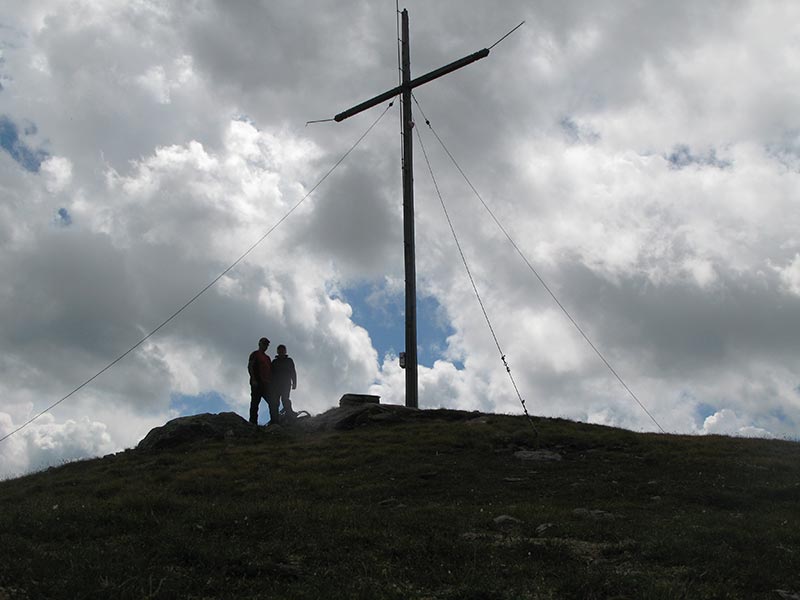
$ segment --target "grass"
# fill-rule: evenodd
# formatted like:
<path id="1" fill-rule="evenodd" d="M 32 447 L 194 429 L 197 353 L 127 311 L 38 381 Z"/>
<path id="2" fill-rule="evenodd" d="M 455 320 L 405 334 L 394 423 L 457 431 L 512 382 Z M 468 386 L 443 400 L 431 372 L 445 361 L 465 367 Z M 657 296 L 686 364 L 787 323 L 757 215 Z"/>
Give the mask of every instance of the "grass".
<path id="1" fill-rule="evenodd" d="M 800 594 L 800 444 L 780 441 L 643 434 L 558 420 L 538 420 L 542 447 L 561 454 L 562 461 L 522 461 L 513 452 L 536 445 L 528 424 L 521 417 L 488 416 L 485 423 L 431 419 L 338 432 L 310 433 L 286 430 L 251 441 L 206 442 L 153 453 L 132 451 L 61 467 L 0 484 L 0 598 L 253 598 L 444 599 L 653 598 L 780 598 L 777 589 Z M 499 526 L 493 519 L 503 514 L 519 521 Z"/>

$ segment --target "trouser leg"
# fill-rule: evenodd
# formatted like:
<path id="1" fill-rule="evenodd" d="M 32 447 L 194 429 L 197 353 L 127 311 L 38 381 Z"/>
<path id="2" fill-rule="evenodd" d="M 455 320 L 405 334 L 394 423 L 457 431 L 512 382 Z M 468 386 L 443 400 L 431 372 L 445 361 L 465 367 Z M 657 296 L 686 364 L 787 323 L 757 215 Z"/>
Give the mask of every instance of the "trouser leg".
<path id="1" fill-rule="evenodd" d="M 264 389 L 264 396 L 269 408 L 270 418 L 270 424 L 277 424 L 279 421 L 279 403 L 278 396 L 271 390 Z"/>
<path id="2" fill-rule="evenodd" d="M 261 391 L 258 385 L 251 385 L 251 399 L 250 406 L 249 419 L 250 423 L 254 424 L 258 424 L 258 416 L 259 406 L 261 399 Z"/>
<path id="3" fill-rule="evenodd" d="M 289 398 L 290 385 L 283 385 L 279 383 L 274 383 L 270 389 L 270 394 L 276 410 L 279 410 L 281 403 L 283 406 L 284 411 L 288 419 L 293 416 L 293 412 L 291 402 Z"/>
<path id="4" fill-rule="evenodd" d="M 281 392 L 281 400 L 283 404 L 285 410 L 288 415 L 292 416 L 294 412 L 292 406 L 290 396 L 291 386 L 286 386 Z"/>

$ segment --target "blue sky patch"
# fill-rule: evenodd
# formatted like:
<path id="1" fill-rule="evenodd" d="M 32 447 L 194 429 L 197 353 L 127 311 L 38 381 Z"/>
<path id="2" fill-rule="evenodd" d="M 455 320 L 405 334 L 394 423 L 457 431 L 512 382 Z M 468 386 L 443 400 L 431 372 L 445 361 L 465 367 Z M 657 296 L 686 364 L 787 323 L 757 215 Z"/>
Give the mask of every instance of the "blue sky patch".
<path id="1" fill-rule="evenodd" d="M 705 419 L 717 413 L 717 409 L 713 406 L 706 403 L 701 403 L 697 405 L 695 410 L 700 419 L 701 423 L 706 421 Z"/>
<path id="2" fill-rule="evenodd" d="M 369 333 L 380 360 L 388 353 L 396 355 L 405 349 L 405 308 L 403 295 L 390 295 L 380 288 L 373 285 L 364 284 L 343 290 L 343 297 L 351 306 L 353 310 L 352 320 L 358 325 L 365 328 Z M 440 304 L 432 296 L 418 297 L 417 311 L 418 362 L 431 368 L 435 360 L 442 359 L 447 346 L 447 337 L 454 333 Z M 458 369 L 464 367 L 459 363 L 455 363 Z"/>
<path id="3" fill-rule="evenodd" d="M 793 420 L 788 415 L 783 407 L 776 407 L 769 412 L 770 416 L 774 418 L 780 422 L 785 424 L 787 423 L 792 424 Z"/>
<path id="4" fill-rule="evenodd" d="M 7 151 L 11 157 L 29 172 L 38 172 L 42 163 L 49 155 L 43 150 L 30 148 L 20 137 L 18 127 L 11 119 L 4 115 L 0 115 L 0 147 Z M 25 125 L 24 134 L 29 135 L 36 132 L 36 126 L 33 124 Z"/>
<path id="5" fill-rule="evenodd" d="M 571 116 L 566 116 L 560 120 L 559 124 L 568 142 L 572 144 L 577 144 L 581 143 L 588 144 L 592 144 L 598 142 L 601 138 L 600 134 L 589 127 L 578 123 Z"/>
<path id="6" fill-rule="evenodd" d="M 72 218 L 70 214 L 66 208 L 62 207 L 57 211 L 56 222 L 59 225 L 66 227 L 72 225 Z"/>
<path id="7" fill-rule="evenodd" d="M 718 158 L 715 148 L 710 149 L 706 154 L 695 154 L 688 145 L 679 144 L 675 146 L 671 153 L 665 157 L 670 164 L 670 168 L 675 169 L 681 169 L 694 164 L 702 166 L 710 166 L 722 169 L 728 168 L 732 166 L 732 161 Z"/>
<path id="8" fill-rule="evenodd" d="M 766 144 L 765 147 L 768 154 L 783 164 L 788 168 L 794 170 L 800 170 L 800 130 L 794 129 L 785 132 L 780 139 Z"/>

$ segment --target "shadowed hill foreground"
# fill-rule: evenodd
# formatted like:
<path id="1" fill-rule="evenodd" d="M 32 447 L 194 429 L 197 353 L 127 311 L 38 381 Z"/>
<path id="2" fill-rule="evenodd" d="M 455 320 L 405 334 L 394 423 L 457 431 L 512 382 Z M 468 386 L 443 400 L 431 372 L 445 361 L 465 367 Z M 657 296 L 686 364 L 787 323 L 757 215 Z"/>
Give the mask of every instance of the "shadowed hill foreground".
<path id="1" fill-rule="evenodd" d="M 381 599 L 709 598 L 800 599 L 800 444 L 772 440 L 644 434 L 553 419 L 538 419 L 539 440 L 524 417 L 372 406 L 336 409 L 290 428 L 240 428 L 242 418 L 232 414 L 198 416 L 184 437 L 0 483 L 0 598 L 348 598 Z"/>

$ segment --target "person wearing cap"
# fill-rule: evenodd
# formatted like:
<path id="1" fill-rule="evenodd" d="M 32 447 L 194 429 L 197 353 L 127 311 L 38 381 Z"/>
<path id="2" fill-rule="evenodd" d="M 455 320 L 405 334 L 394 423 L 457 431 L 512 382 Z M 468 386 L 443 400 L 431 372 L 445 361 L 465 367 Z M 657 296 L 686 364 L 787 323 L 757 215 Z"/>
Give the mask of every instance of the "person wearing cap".
<path id="1" fill-rule="evenodd" d="M 250 376 L 251 398 L 249 421 L 254 425 L 258 425 L 258 414 L 260 402 L 262 398 L 266 401 L 269 408 L 270 416 L 270 424 L 278 422 L 277 406 L 273 411 L 273 403 L 270 402 L 269 393 L 269 389 L 271 374 L 271 361 L 266 352 L 270 342 L 266 337 L 262 337 L 258 343 L 258 350 L 253 351 L 249 356 L 248 365 L 248 371 Z"/>
<path id="2" fill-rule="evenodd" d="M 271 373 L 270 402 L 274 403 L 277 408 L 281 402 L 283 405 L 286 417 L 291 420 L 295 417 L 290 398 L 290 393 L 292 389 L 296 389 L 297 381 L 297 376 L 295 366 L 293 361 L 287 354 L 287 347 L 282 344 L 277 347 L 277 354 L 271 363 L 272 368 Z"/>

